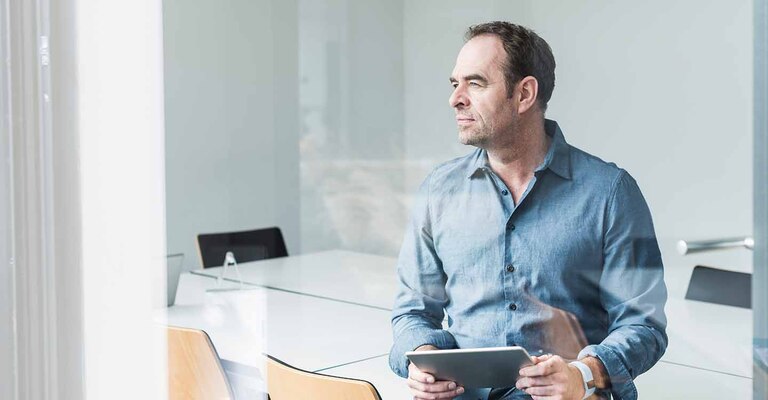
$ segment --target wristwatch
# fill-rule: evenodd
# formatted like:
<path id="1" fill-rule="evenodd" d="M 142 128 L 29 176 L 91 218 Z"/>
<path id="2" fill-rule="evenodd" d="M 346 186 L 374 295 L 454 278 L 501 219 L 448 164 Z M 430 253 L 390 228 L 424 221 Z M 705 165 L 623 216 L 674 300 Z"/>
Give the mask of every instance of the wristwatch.
<path id="1" fill-rule="evenodd" d="M 580 361 L 574 361 L 569 363 L 574 366 L 580 370 L 583 379 L 583 383 L 585 391 L 584 397 L 582 399 L 586 399 L 592 395 L 595 391 L 595 386 L 594 379 L 592 373 L 590 369 L 587 365 Z"/>

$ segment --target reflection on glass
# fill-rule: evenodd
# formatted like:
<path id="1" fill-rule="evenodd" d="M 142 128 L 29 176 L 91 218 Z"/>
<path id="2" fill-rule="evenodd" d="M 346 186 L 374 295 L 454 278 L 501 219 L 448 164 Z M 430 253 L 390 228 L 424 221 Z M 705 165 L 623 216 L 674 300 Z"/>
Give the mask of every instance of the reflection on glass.
<path id="1" fill-rule="evenodd" d="M 516 2 L 297 0 L 295 20 L 272 22 L 250 5 L 223 11 L 210 8 L 222 33 L 215 41 L 201 38 L 169 58 L 167 79 L 176 88 L 170 102 L 205 104 L 194 112 L 174 106 L 167 115 L 176 134 L 169 147 L 186 146 L 221 155 L 208 164 L 207 153 L 176 164 L 168 186 L 199 184 L 199 192 L 176 194 L 169 212 L 177 243 L 189 244 L 192 233 L 269 225 L 288 214 L 301 240 L 286 260 L 241 265 L 245 283 L 354 307 L 331 312 L 306 302 L 287 311 L 303 331 L 312 316 L 333 322 L 322 335 L 304 335 L 301 339 L 346 361 L 322 364 L 310 356 L 292 364 L 336 374 L 372 380 L 386 398 L 405 398 L 411 393 L 383 359 L 393 341 L 386 322 L 397 295 L 396 313 L 426 318 L 430 328 L 451 333 L 458 347 L 520 344 L 537 356 L 553 354 L 568 360 L 620 333 L 621 360 L 606 361 L 615 390 L 626 390 L 632 380 L 643 397 L 670 396 L 701 398 L 727 393 L 743 398 L 751 385 L 751 311 L 684 299 L 693 267 L 703 264 L 744 273 L 752 270 L 750 254 L 734 251 L 681 257 L 674 251 L 677 240 L 737 236 L 751 231 L 751 126 L 750 1 L 702 6 L 694 2 L 624 5 L 529 1 Z M 540 159 L 530 185 L 504 178 L 482 151 L 474 150 L 483 140 L 466 130 L 457 137 L 456 124 L 470 126 L 479 114 L 455 112 L 462 100 L 449 83 L 466 26 L 490 20 L 512 20 L 531 27 L 547 39 L 558 59 L 557 85 L 546 111 L 550 133 L 541 147 L 554 152 Z M 270 124 L 285 117 L 281 103 L 269 96 L 289 93 L 293 83 L 271 77 L 297 69 L 299 136 Z M 482 165 L 466 162 L 468 189 L 434 174 L 419 186 L 437 165 L 470 154 Z M 191 71 L 179 67 L 200 53 L 213 53 Z M 280 49 L 298 55 L 294 66 L 272 58 Z M 553 154 L 572 145 L 597 157 L 574 150 L 567 162 Z M 404 336 L 418 331 L 422 326 L 401 323 Z M 354 326 L 358 319 L 377 329 L 363 333 Z M 601 166 L 579 176 L 580 162 Z M 182 180 L 179 165 L 198 167 Z M 291 330 L 284 326 L 271 333 L 283 339 Z M 595 158 L 616 161 L 628 174 Z M 473 83 L 458 73 L 456 86 Z M 284 34 L 296 25 L 298 41 Z M 571 192 L 562 188 L 569 183 L 583 185 Z M 346 353 L 351 348 L 367 350 L 374 354 Z M 296 163 L 284 145 L 299 152 Z M 196 98 L 182 88 L 205 93 Z M 271 37 L 268 31 L 290 27 Z M 400 282 L 393 269 L 400 262 Z M 201 126 L 205 134 L 188 133 Z"/>

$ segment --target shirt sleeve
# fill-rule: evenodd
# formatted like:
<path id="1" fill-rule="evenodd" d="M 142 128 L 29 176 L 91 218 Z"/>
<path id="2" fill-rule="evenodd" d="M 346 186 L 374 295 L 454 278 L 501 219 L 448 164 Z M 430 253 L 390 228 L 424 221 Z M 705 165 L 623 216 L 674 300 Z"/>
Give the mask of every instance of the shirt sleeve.
<path id="1" fill-rule="evenodd" d="M 446 278 L 441 262 L 435 250 L 431 228 L 431 220 L 429 204 L 429 195 L 430 175 L 420 187 L 414 202 L 413 212 L 407 227 L 397 266 L 398 288 L 392 314 L 393 344 L 389 357 L 390 366 L 394 372 L 402 377 L 408 377 L 408 361 L 404 353 L 414 350 L 422 345 L 429 344 L 441 349 L 456 348 L 455 338 L 447 331 L 442 329 L 442 322 L 444 315 L 444 308 L 449 301 L 445 290 Z"/>
<path id="2" fill-rule="evenodd" d="M 650 369 L 663 355 L 668 343 L 664 306 L 668 297 L 664 281 L 662 260 L 655 234 L 649 209 L 634 179 L 622 169 L 608 203 L 604 228 L 604 264 L 600 282 L 601 302 L 608 314 L 609 334 L 600 344 L 586 346 L 577 357 L 593 356 L 601 360 L 611 380 L 611 392 L 614 398 L 634 400 L 639 396 L 633 381 L 639 375 Z"/>

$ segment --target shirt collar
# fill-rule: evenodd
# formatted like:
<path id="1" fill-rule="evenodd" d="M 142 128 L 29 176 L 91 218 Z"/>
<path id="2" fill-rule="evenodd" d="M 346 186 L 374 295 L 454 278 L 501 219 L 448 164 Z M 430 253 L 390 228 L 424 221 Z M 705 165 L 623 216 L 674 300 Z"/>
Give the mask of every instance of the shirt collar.
<path id="1" fill-rule="evenodd" d="M 545 133 L 552 139 L 543 163 L 537 167 L 534 172 L 549 169 L 560 177 L 567 179 L 571 179 L 570 157 L 569 145 L 565 140 L 562 132 L 557 122 L 553 120 L 545 119 Z M 475 161 L 469 165 L 468 176 L 470 179 L 479 171 L 485 171 L 490 169 L 487 153 L 484 149 L 480 149 L 475 153 Z"/>

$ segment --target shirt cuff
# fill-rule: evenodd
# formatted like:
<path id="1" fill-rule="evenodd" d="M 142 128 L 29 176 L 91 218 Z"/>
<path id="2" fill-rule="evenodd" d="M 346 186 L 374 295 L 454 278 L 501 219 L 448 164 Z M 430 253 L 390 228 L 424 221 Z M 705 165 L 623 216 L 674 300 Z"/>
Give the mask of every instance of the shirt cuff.
<path id="1" fill-rule="evenodd" d="M 619 357 L 608 346 L 602 345 L 589 345 L 582 350 L 578 355 L 578 359 L 590 356 L 598 358 L 604 366 L 608 374 L 611 385 L 611 394 L 617 400 L 637 400 L 637 389 L 630 374 Z"/>
<path id="2" fill-rule="evenodd" d="M 389 363 L 392 370 L 398 375 L 407 379 L 409 361 L 405 355 L 406 352 L 414 350 L 423 345 L 432 345 L 440 349 L 450 349 L 458 347 L 452 334 L 445 330 L 424 328 L 403 332 L 395 341 L 389 355 Z"/>

